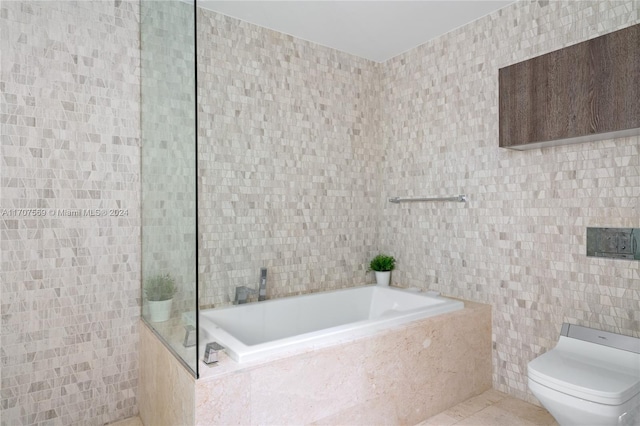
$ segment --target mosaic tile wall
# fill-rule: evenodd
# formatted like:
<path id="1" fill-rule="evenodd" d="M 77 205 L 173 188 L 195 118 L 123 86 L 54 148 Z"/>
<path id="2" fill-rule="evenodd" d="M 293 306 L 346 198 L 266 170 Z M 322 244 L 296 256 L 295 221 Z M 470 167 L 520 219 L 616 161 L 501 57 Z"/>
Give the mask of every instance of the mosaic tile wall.
<path id="1" fill-rule="evenodd" d="M 1 255 L 0 290 L 1 331 L 0 351 L 1 379 L 0 416 L 2 425 L 99 425 L 135 415 L 138 374 L 138 326 L 140 305 L 139 136 L 139 23 L 138 1 L 66 2 L 3 1 L 0 7 L 2 64 L 0 77 L 2 138 L 0 243 Z"/>
<path id="2" fill-rule="evenodd" d="M 640 266 L 639 262 L 586 258 L 586 226 L 635 227 L 640 225 L 640 138 L 636 137 L 523 152 L 498 149 L 498 68 L 640 22 L 640 3 L 631 1 L 547 2 L 519 2 L 383 63 L 382 72 L 383 140 L 386 156 L 383 171 L 384 193 L 389 196 L 450 196 L 468 193 L 469 203 L 385 204 L 380 228 L 383 248 L 398 257 L 395 279 L 404 285 L 427 288 L 462 298 L 493 304 L 494 388 L 533 402 L 526 390 L 526 364 L 555 345 L 562 321 L 640 337 Z"/>
<path id="3" fill-rule="evenodd" d="M 233 300 L 235 286 L 258 287 L 260 266 L 268 267 L 268 298 L 363 284 L 373 279 L 364 266 L 376 250 L 380 190 L 379 165 L 383 154 L 378 140 L 379 118 L 378 64 L 202 9 L 198 19 L 199 124 L 200 234 L 199 261 L 200 303 L 203 307 L 224 305 Z"/>
<path id="4" fill-rule="evenodd" d="M 196 233 L 195 109 L 194 11 L 191 4 L 176 0 L 159 2 L 146 1 L 141 4 L 141 76 L 142 194 L 142 281 L 159 274 L 170 274 L 175 280 L 177 291 L 172 304 L 172 324 L 150 324 L 157 329 L 173 325 L 182 328 L 181 312 L 195 311 Z M 147 312 L 146 297 L 143 301 L 143 316 Z M 195 367 L 195 357 L 187 361 Z M 182 340 L 170 344 L 182 346 Z"/>

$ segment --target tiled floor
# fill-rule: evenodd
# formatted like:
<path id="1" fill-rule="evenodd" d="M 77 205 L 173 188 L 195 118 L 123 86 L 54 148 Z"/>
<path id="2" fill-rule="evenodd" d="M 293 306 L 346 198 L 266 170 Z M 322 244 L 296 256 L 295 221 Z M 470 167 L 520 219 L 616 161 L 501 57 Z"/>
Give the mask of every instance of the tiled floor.
<path id="1" fill-rule="evenodd" d="M 416 426 L 448 426 L 452 425 L 467 426 L 557 426 L 557 423 L 549 413 L 544 409 L 494 390 L 488 390 L 482 394 L 457 405 L 448 410 L 426 420 Z M 138 416 L 115 423 L 108 426 L 144 426 Z"/>
<path id="2" fill-rule="evenodd" d="M 127 419 L 114 423 L 109 424 L 108 426 L 144 426 L 140 418 L 138 417 L 134 417 Z"/>
<path id="3" fill-rule="evenodd" d="M 452 425 L 465 426 L 530 426 L 537 425 L 554 426 L 558 425 L 552 416 L 544 409 L 495 390 L 488 390 L 482 394 L 459 404 L 421 423 L 416 426 L 448 426 Z"/>

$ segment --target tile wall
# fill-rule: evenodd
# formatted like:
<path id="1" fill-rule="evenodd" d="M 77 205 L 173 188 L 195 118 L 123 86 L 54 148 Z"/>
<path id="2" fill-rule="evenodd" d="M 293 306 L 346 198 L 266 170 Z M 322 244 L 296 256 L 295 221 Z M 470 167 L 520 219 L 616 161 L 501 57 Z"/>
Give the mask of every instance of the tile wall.
<path id="1" fill-rule="evenodd" d="M 386 155 L 383 170 L 384 192 L 389 196 L 449 196 L 468 193 L 469 203 L 385 204 L 380 225 L 382 248 L 398 258 L 395 280 L 405 285 L 428 288 L 458 297 L 489 303 L 493 306 L 494 388 L 533 401 L 526 389 L 526 363 L 555 345 L 562 321 L 640 337 L 640 266 L 639 262 L 586 258 L 586 226 L 637 227 L 640 223 L 640 137 L 636 137 L 520 152 L 498 148 L 498 68 L 640 22 L 640 4 L 636 1 L 556 2 L 543 1 L 517 3 L 438 38 L 382 64 L 382 137 Z"/>
<path id="2" fill-rule="evenodd" d="M 0 228 L 1 271 L 0 276 L 0 360 L 1 372 L 0 423 L 4 425 L 99 425 L 135 415 L 138 380 L 138 327 L 140 307 L 139 112 L 139 24 L 138 1 L 68 2 L 3 1 L 0 10 L 2 63 L 0 77 L 2 138 Z"/>
<path id="3" fill-rule="evenodd" d="M 383 155 L 378 140 L 379 119 L 378 64 L 203 9 L 198 17 L 199 151 L 199 225 L 200 241 L 199 254 L 200 304 L 204 307 L 228 304 L 234 299 L 234 287 L 243 285 L 257 288 L 261 266 L 268 267 L 268 298 L 364 284 L 373 280 L 364 267 L 376 249 L 380 192 L 379 169 Z"/>

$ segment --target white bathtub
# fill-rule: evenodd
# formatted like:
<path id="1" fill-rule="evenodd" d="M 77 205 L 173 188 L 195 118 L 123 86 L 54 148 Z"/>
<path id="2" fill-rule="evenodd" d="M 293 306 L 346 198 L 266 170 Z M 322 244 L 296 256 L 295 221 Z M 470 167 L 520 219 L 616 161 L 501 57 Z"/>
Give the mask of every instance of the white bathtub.
<path id="1" fill-rule="evenodd" d="M 216 341 L 225 347 L 228 355 L 237 362 L 261 361 L 286 354 L 301 352 L 348 341 L 412 321 L 462 309 L 463 302 L 409 290 L 375 286 L 365 286 L 278 299 L 221 308 L 200 311 L 201 349 L 210 341 Z"/>

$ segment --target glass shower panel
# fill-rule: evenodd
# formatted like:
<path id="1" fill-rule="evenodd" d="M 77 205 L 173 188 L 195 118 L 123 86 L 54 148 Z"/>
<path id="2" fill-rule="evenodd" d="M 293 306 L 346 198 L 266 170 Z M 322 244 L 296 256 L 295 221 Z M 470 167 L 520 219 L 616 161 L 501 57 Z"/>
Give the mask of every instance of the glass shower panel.
<path id="1" fill-rule="evenodd" d="M 142 255 L 143 319 L 197 378 L 196 331 L 195 314 L 197 310 L 196 201 L 196 124 L 194 6 L 179 0 L 161 1 L 141 0 L 141 72 L 142 100 L 141 104 L 142 142 Z"/>

